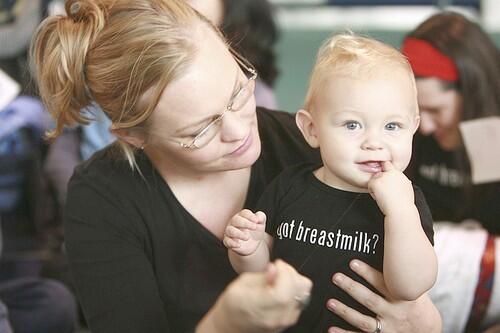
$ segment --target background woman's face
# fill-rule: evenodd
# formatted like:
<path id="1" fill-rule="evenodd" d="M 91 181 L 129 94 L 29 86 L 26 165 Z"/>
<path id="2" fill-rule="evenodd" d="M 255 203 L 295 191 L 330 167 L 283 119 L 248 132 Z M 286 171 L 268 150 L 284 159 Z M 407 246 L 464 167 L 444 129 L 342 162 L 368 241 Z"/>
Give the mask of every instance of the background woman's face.
<path id="1" fill-rule="evenodd" d="M 449 151 L 458 148 L 461 144 L 461 137 L 459 129 L 459 124 L 462 117 L 462 96 L 454 89 L 445 89 L 441 80 L 434 78 L 417 78 L 416 83 L 418 93 L 417 97 L 420 110 L 420 125 L 419 130 L 422 135 L 432 135 L 443 150 Z"/>

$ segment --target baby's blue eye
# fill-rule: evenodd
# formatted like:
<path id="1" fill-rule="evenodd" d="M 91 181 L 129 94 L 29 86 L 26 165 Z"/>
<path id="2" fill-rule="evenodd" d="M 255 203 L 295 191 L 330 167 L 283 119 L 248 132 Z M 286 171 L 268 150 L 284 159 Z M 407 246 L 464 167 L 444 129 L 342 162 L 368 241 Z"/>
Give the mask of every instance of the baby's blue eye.
<path id="1" fill-rule="evenodd" d="M 393 122 L 386 124 L 385 127 L 386 130 L 393 131 L 400 129 L 402 128 L 401 124 Z"/>
<path id="2" fill-rule="evenodd" d="M 343 125 L 349 130 L 354 130 L 359 129 L 361 128 L 361 124 L 359 122 L 355 121 L 348 121 Z"/>

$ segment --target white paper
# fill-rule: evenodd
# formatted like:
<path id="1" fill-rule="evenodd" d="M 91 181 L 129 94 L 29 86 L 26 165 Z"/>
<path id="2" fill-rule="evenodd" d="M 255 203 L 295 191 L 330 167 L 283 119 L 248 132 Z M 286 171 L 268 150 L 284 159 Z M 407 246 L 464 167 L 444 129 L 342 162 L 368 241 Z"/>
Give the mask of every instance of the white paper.
<path id="1" fill-rule="evenodd" d="M 487 117 L 463 122 L 459 125 L 467 153 L 471 164 L 472 180 L 473 184 L 479 184 L 500 181 L 500 117 Z"/>
<path id="2" fill-rule="evenodd" d="M 19 84 L 6 74 L 4 71 L 0 70 L 0 112 L 13 100 L 15 99 L 20 92 L 21 88 Z"/>

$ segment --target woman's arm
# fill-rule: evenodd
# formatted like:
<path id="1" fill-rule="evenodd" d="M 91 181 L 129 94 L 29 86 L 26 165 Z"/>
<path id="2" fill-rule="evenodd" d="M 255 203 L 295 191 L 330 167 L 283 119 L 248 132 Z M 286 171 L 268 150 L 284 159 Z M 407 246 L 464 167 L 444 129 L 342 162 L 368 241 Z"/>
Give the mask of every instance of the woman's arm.
<path id="1" fill-rule="evenodd" d="M 215 304 L 202 320 L 196 329 L 196 333 L 264 333 L 279 332 L 297 322 L 303 308 L 296 299 L 309 295 L 312 285 L 310 280 L 302 276 L 293 268 L 281 260 L 277 261 L 268 265 L 266 272 L 256 273 L 243 273 L 225 289 Z"/>
<path id="2" fill-rule="evenodd" d="M 397 301 L 391 300 L 385 284 L 382 274 L 373 268 L 358 260 L 353 260 L 350 264 L 351 269 L 363 278 L 380 292 L 384 297 L 380 296 L 361 284 L 342 274 L 338 273 L 333 276 L 334 283 L 371 311 L 377 314 L 377 318 L 382 326 L 381 332 L 386 333 L 437 333 L 441 332 L 441 318 L 438 311 L 426 293 L 414 301 Z M 372 317 L 364 315 L 348 307 L 336 300 L 330 299 L 327 304 L 329 309 L 353 325 L 360 328 L 362 332 L 374 332 L 376 328 L 376 319 Z M 330 329 L 329 332 L 346 333 L 347 331 L 335 327 Z"/>

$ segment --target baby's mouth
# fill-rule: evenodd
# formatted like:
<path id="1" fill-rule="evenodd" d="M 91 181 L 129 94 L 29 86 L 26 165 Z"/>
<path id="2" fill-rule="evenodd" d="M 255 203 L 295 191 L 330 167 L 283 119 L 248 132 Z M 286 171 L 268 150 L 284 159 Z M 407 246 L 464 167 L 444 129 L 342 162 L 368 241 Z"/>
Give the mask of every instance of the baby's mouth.
<path id="1" fill-rule="evenodd" d="M 375 173 L 382 172 L 382 161 L 362 161 L 364 162 L 359 162 L 357 163 L 362 171 L 368 172 L 371 173 Z"/>

